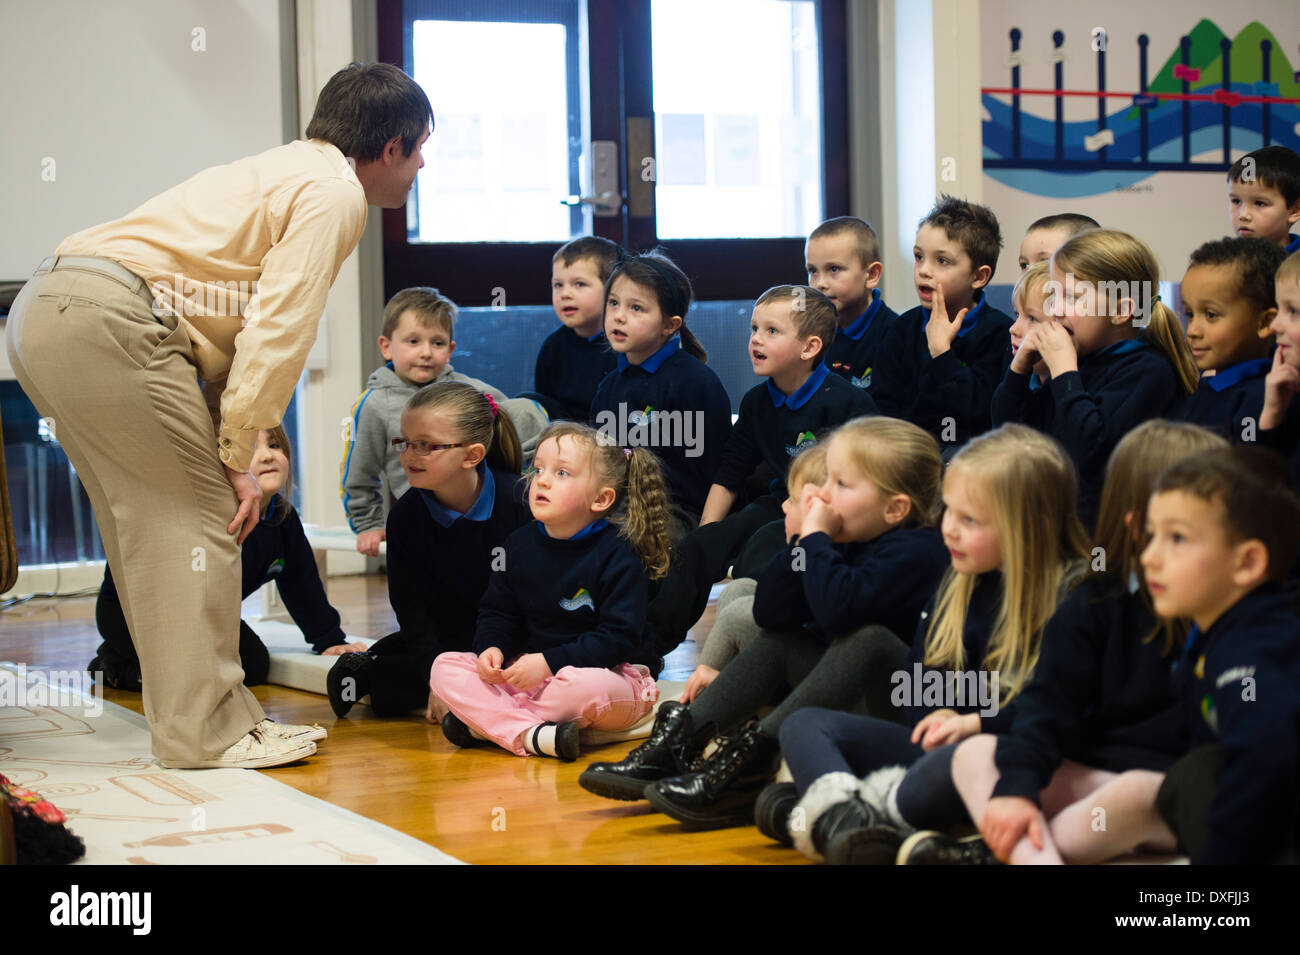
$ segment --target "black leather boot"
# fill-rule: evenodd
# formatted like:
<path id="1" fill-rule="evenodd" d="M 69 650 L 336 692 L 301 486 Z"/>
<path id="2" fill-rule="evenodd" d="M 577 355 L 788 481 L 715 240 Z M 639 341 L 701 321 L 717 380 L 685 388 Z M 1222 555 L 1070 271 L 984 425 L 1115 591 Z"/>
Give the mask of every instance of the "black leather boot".
<path id="1" fill-rule="evenodd" d="M 579 778 L 580 785 L 591 793 L 608 798 L 629 801 L 643 799 L 646 785 L 657 780 L 690 770 L 712 736 L 712 726 L 694 727 L 688 705 L 671 701 L 661 704 L 649 738 L 633 750 L 620 762 L 597 762 L 587 767 Z"/>
<path id="2" fill-rule="evenodd" d="M 723 742 L 698 771 L 662 780 L 646 787 L 646 797 L 656 809 L 683 823 L 690 830 L 716 829 L 752 824 L 755 804 L 759 794 L 775 773 L 779 765 L 779 742 L 760 733 L 757 723 L 753 723 Z"/>
<path id="3" fill-rule="evenodd" d="M 812 826 L 812 843 L 829 865 L 892 865 L 904 840 L 904 834 L 892 826 L 884 813 L 855 796 L 833 806 L 820 815 Z"/>
<path id="4" fill-rule="evenodd" d="M 768 784 L 760 793 L 755 805 L 754 822 L 761 834 L 787 847 L 791 847 L 793 843 L 789 827 L 790 813 L 799 804 L 800 796 L 794 783 L 781 782 Z"/>

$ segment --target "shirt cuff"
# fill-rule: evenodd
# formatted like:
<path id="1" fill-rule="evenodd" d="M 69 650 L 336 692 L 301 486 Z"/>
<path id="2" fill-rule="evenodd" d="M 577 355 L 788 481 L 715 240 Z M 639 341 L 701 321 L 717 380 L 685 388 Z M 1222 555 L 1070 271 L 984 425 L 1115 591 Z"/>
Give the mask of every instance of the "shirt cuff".
<path id="1" fill-rule="evenodd" d="M 237 429 L 223 424 L 220 429 L 218 441 L 218 452 L 223 464 L 235 471 L 246 472 L 250 469 L 257 438 L 258 429 Z"/>

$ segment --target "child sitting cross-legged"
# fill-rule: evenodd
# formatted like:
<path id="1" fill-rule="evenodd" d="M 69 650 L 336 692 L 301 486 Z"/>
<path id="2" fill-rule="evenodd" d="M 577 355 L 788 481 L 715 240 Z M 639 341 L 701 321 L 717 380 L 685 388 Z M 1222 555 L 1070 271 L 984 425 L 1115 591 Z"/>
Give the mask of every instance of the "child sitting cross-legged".
<path id="1" fill-rule="evenodd" d="M 579 756 L 579 731 L 587 726 L 609 730 L 625 729 L 641 721 L 659 699 L 655 677 L 662 665 L 645 618 L 651 578 L 660 578 L 668 566 L 668 497 L 657 459 L 645 448 L 626 449 L 603 442 L 603 436 L 584 425 L 567 422 L 550 427 L 540 442 L 529 484 L 529 504 L 535 520 L 507 537 L 479 610 L 472 652 L 443 653 L 434 661 L 430 674 L 429 719 L 440 719 L 448 740 L 462 747 L 488 740 L 517 755 L 549 755 L 571 762 Z"/>

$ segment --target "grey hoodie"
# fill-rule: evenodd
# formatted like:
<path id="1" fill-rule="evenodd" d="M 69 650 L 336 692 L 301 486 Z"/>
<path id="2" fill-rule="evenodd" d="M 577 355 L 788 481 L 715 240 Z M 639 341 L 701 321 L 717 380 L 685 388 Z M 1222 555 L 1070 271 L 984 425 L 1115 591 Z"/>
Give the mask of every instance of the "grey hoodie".
<path id="1" fill-rule="evenodd" d="M 389 362 L 373 372 L 367 382 L 367 389 L 353 406 L 341 469 L 341 495 L 351 529 L 356 533 L 385 528 L 386 514 L 383 487 L 395 502 L 410 488 L 398 454 L 391 447 L 391 440 L 400 436 L 401 413 L 409 399 L 420 388 L 402 381 Z M 450 381 L 463 382 L 493 397 L 509 415 L 518 432 L 526 461 L 531 458 L 542 433 L 549 424 L 549 417 L 535 401 L 522 398 L 508 399 L 503 392 L 482 381 L 456 372 L 450 363 L 432 384 Z"/>

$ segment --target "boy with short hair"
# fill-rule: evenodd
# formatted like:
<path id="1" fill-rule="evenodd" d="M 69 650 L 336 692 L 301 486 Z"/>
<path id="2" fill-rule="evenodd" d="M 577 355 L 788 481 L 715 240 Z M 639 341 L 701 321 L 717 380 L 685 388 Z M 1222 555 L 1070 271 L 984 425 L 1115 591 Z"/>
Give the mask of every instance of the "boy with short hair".
<path id="1" fill-rule="evenodd" d="M 1078 213 L 1062 213 L 1039 218 L 1028 227 L 1019 249 L 1019 267 L 1022 272 L 1038 262 L 1049 260 L 1054 251 L 1078 233 L 1091 229 L 1100 229 L 1100 224 L 1089 216 Z"/>
<path id="2" fill-rule="evenodd" d="M 1270 368 L 1271 324 L 1277 312 L 1273 276 L 1286 255 L 1279 246 L 1264 239 L 1236 237 L 1207 242 L 1193 252 L 1181 285 L 1187 339 L 1199 370 L 1215 374 L 1200 381 L 1196 391 L 1186 399 L 1175 418 L 1203 426 L 1219 433 L 1235 444 L 1256 440 L 1257 427 L 1264 400 L 1265 377 Z"/>
<path id="3" fill-rule="evenodd" d="M 805 255 L 809 284 L 828 297 L 837 310 L 838 328 L 824 358 L 830 370 L 846 378 L 857 387 L 870 389 L 873 369 L 886 336 L 898 315 L 883 302 L 878 286 L 882 273 L 877 236 L 868 223 L 856 217 L 845 216 L 828 219 L 813 230 L 806 243 Z"/>
<path id="4" fill-rule="evenodd" d="M 1280 246 L 1289 254 L 1300 251 L 1300 235 L 1290 233 L 1290 229 L 1300 218 L 1300 154 L 1282 146 L 1267 146 L 1250 153 L 1233 163 L 1227 174 L 1229 186 L 1229 209 L 1232 228 L 1237 235 L 1263 238 Z"/>
<path id="5" fill-rule="evenodd" d="M 669 573 L 650 607 L 650 619 L 655 628 L 661 654 L 676 647 L 705 610 L 711 585 L 722 577 L 751 536 L 765 524 L 783 519 L 781 504 L 787 495 L 784 480 L 791 459 L 816 442 L 819 435 L 851 419 L 878 412 L 871 395 L 830 372 L 823 359 L 827 343 L 838 328 L 837 311 L 828 297 L 811 287 L 778 286 L 765 291 L 754 304 L 749 347 L 754 373 L 768 379 L 746 392 L 708 494 L 698 529 L 681 540 Z M 747 479 L 761 463 L 781 477 L 772 482 L 769 492 L 736 513 L 728 515 Z"/>
<path id="6" fill-rule="evenodd" d="M 613 241 L 588 235 L 566 243 L 554 254 L 552 273 L 552 304 L 563 325 L 547 337 L 540 348 L 536 362 L 534 398 L 544 406 L 552 420 L 588 421 L 592 399 L 601 381 L 616 365 L 617 354 L 610 348 L 603 331 L 606 282 L 615 265 L 625 257 L 624 250 Z"/>
<path id="7" fill-rule="evenodd" d="M 900 315 L 885 342 L 883 359 L 876 373 L 872 393 L 881 413 L 911 421 L 936 436 L 946 460 L 960 445 L 990 428 L 990 401 L 1010 362 L 1009 331 L 1013 319 L 985 302 L 984 290 L 992 278 L 1002 241 L 998 221 L 989 208 L 944 195 L 919 224 L 914 251 L 914 281 L 922 304 Z"/>
<path id="8" fill-rule="evenodd" d="M 1280 586 L 1300 544 L 1300 501 L 1288 487 L 1278 459 L 1262 449 L 1236 448 L 1195 454 L 1159 477 L 1148 510 L 1149 543 L 1141 556 L 1147 585 L 1158 616 L 1188 618 L 1195 623 L 1175 670 L 1193 744 L 1201 744 L 1171 769 L 1157 801 L 1161 813 L 1195 863 L 1223 864 L 1295 861 L 1297 822 L 1297 731 L 1300 724 L 1300 620 Z"/>
<path id="9" fill-rule="evenodd" d="M 386 363 L 370 375 L 366 390 L 354 404 L 341 469 L 341 495 L 351 529 L 358 534 L 357 551 L 377 557 L 379 545 L 385 538 L 386 512 L 381 480 L 394 502 L 409 490 L 409 482 L 390 441 L 401 436 L 401 413 L 408 399 L 417 391 L 438 381 L 462 381 L 489 395 L 511 415 L 525 452 L 533 450 L 546 423 L 544 413 L 534 402 L 523 399 L 509 400 L 503 392 L 480 380 L 455 372 L 449 361 L 455 350 L 454 329 L 457 306 L 433 287 L 412 287 L 396 293 L 385 307 L 385 320 L 378 344 Z"/>

